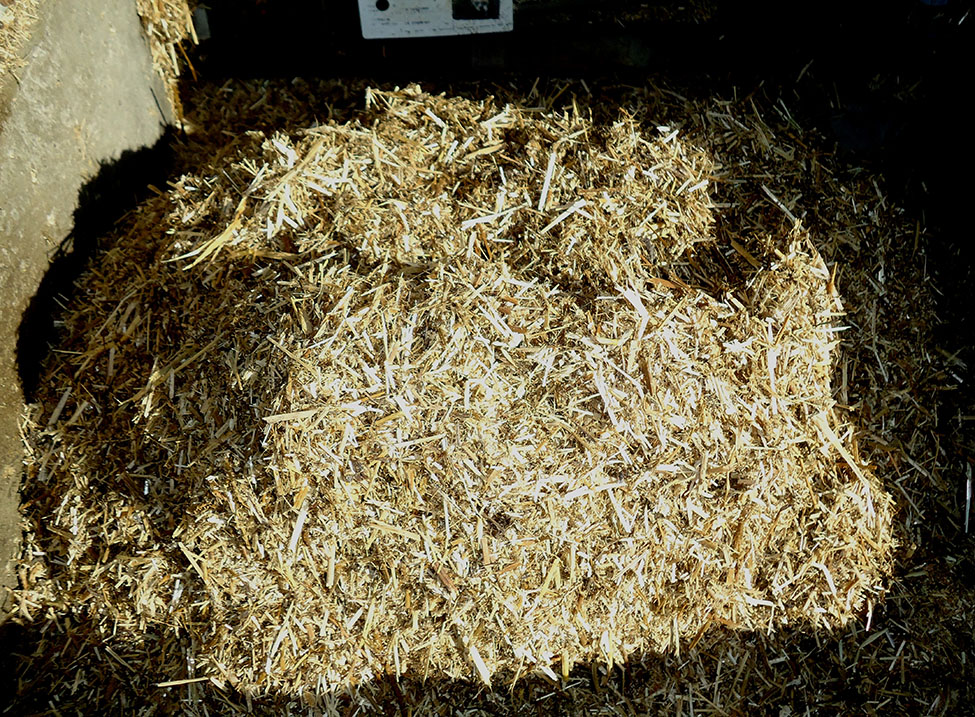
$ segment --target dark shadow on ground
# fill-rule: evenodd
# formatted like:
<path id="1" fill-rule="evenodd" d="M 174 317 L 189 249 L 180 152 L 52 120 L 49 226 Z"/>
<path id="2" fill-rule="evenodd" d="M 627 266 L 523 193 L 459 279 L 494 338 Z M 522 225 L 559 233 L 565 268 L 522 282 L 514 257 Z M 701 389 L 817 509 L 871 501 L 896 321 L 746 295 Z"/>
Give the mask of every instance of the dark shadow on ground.
<path id="1" fill-rule="evenodd" d="M 27 404 L 34 401 L 44 362 L 58 336 L 59 317 L 65 305 L 72 300 L 74 285 L 98 251 L 106 248 L 103 243 L 121 218 L 151 195 L 150 185 L 164 187 L 172 169 L 172 142 L 174 131 L 170 128 L 150 147 L 124 151 L 117 160 L 102 163 L 97 174 L 79 189 L 78 204 L 73 216 L 73 228 L 55 253 L 37 291 L 24 312 L 19 329 L 16 349 L 18 374 Z"/>

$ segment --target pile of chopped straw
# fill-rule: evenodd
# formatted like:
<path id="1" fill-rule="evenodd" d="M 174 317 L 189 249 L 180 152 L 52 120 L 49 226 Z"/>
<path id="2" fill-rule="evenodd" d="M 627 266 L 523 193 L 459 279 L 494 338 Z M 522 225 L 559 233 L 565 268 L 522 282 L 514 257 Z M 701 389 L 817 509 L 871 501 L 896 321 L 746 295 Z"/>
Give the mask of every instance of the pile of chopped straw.
<path id="1" fill-rule="evenodd" d="M 68 338 L 49 380 L 60 398 L 28 421 L 28 557 L 22 567 L 21 614 L 69 608 L 106 635 L 127 635 L 123 665 L 154 659 L 241 691 L 324 691 L 384 674 L 445 674 L 502 683 L 536 671 L 557 679 L 579 662 L 619 663 L 635 652 L 692 649 L 710 630 L 842 625 L 878 599 L 892 560 L 892 501 L 859 453 L 852 429 L 837 419 L 831 387 L 843 309 L 830 274 L 801 224 L 769 240 L 773 258 L 740 292 L 706 292 L 693 277 L 709 271 L 704 249 L 715 244 L 711 188 L 716 166 L 670 126 L 647 133 L 624 114 L 610 127 L 595 125 L 578 112 L 548 113 L 408 91 L 371 93 L 359 121 L 238 139 L 237 150 L 143 206 L 129 229 L 148 238 L 138 254 L 109 251 L 66 321 Z M 162 635 L 180 635 L 186 654 L 168 655 Z"/>

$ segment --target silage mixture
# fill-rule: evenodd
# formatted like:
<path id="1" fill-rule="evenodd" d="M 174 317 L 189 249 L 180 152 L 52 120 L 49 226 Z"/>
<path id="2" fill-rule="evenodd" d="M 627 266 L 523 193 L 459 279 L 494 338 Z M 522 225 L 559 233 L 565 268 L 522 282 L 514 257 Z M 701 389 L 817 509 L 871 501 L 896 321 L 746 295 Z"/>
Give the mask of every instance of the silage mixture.
<path id="1" fill-rule="evenodd" d="M 244 690 L 330 690 L 384 674 L 448 674 L 498 683 L 538 670 L 556 679 L 580 662 L 619 663 L 635 652 L 687 649 L 714 626 L 760 631 L 786 625 L 840 626 L 878 599 L 892 560 L 891 500 L 859 454 L 852 430 L 836 417 L 831 385 L 844 309 L 832 277 L 802 225 L 771 239 L 777 258 L 750 279 L 746 297 L 702 289 L 692 276 L 707 269 L 697 251 L 715 243 L 713 184 L 720 169 L 674 127 L 643 128 L 623 114 L 612 127 L 595 125 L 581 112 L 549 113 L 408 91 L 370 93 L 359 121 L 266 136 L 258 132 L 205 173 L 185 177 L 142 208 L 128 231 L 150 237 L 138 259 L 110 250 L 67 319 L 67 340 L 51 373 L 62 400 L 27 421 L 28 481 L 44 520 L 28 530 L 28 550 L 61 557 L 24 566 L 26 584 L 96 623 L 104 634 L 130 634 L 134 652 L 162 650 L 146 632 L 189 635 L 188 673 Z"/>

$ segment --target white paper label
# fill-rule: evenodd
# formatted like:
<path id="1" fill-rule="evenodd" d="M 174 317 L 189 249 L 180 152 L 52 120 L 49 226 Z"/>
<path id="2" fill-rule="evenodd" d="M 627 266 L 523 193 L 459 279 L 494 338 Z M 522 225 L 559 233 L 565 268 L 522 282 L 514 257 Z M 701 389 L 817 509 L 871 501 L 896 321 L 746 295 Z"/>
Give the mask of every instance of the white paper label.
<path id="1" fill-rule="evenodd" d="M 512 0 L 358 0 L 362 32 L 364 39 L 442 36 L 505 32 L 513 30 Z"/>

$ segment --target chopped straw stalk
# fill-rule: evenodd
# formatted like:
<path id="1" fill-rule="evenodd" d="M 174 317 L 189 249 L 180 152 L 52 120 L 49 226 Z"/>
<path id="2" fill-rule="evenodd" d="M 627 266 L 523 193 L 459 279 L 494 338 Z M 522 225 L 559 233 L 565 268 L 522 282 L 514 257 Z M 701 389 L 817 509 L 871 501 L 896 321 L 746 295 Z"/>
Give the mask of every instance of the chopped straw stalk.
<path id="1" fill-rule="evenodd" d="M 0 89 L 10 78 L 19 81 L 17 72 L 26 64 L 23 57 L 38 17 L 38 0 L 18 0 L 14 2 L 0 2 Z"/>
<path id="2" fill-rule="evenodd" d="M 189 68 L 195 79 L 195 70 L 182 44 L 189 38 L 195 44 L 199 43 L 193 21 L 192 6 L 197 6 L 195 0 L 136 0 L 135 5 L 148 40 L 154 67 L 165 83 L 168 97 L 175 112 L 178 121 L 182 121 L 182 106 L 178 90 L 178 83 L 184 66 Z"/>
<path id="3" fill-rule="evenodd" d="M 868 466 L 861 465 L 851 431 L 836 426 L 830 387 L 841 307 L 829 273 L 800 225 L 783 238 L 777 261 L 752 279 L 749 304 L 689 287 L 682 279 L 684 256 L 713 239 L 709 159 L 667 127 L 649 139 L 626 116 L 607 131 L 574 114 L 550 115 L 409 91 L 369 94 L 371 123 L 325 126 L 266 139 L 260 151 L 181 183 L 143 210 L 146 227 L 165 220 L 176 241 L 149 254 L 135 284 L 80 310 L 68 323 L 87 343 L 72 347 L 63 401 L 29 439 L 35 478 L 59 486 L 47 509 L 69 566 L 55 576 L 64 592 L 100 619 L 138 635 L 147 623 L 166 623 L 192 636 L 196 672 L 247 691 L 349 685 L 379 673 L 444 673 L 502 682 L 534 670 L 555 677 L 580 661 L 620 662 L 635 651 L 684 649 L 717 625 L 750 630 L 800 623 L 842 625 L 879 593 L 892 552 L 891 501 Z"/>

